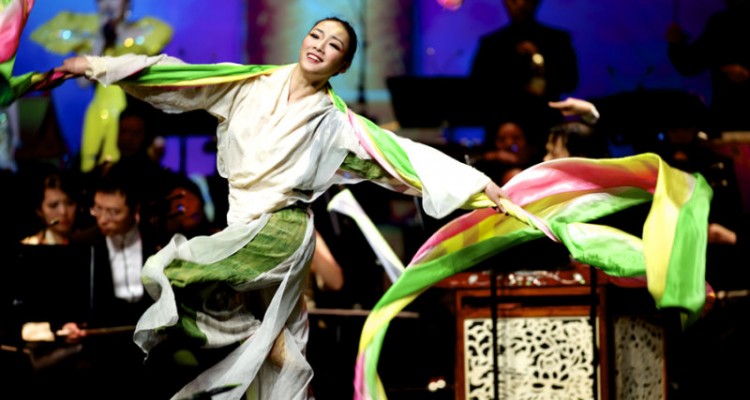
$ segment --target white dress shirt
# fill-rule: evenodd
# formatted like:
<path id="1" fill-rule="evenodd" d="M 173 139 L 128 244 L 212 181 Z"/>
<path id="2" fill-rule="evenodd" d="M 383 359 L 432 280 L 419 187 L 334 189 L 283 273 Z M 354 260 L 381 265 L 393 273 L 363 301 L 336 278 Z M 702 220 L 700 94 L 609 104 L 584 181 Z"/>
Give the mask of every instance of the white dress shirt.
<path id="1" fill-rule="evenodd" d="M 142 242 L 137 226 L 135 226 L 123 235 L 114 235 L 105 237 L 109 253 L 110 265 L 116 297 L 131 302 L 137 302 L 142 298 L 144 290 L 141 280 L 141 269 L 143 265 L 142 248 Z"/>

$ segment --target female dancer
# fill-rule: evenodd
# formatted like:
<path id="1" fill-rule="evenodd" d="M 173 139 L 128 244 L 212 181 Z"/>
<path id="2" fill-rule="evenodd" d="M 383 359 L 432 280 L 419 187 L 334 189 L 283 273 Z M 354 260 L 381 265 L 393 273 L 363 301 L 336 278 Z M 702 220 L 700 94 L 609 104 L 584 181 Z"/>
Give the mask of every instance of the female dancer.
<path id="1" fill-rule="evenodd" d="M 134 340 L 147 352 L 166 339 L 187 338 L 196 347 L 233 349 L 227 356 L 183 387 L 174 398 L 186 398 L 204 393 L 231 392 L 231 398 L 240 398 L 246 391 L 262 399 L 305 399 L 312 373 L 304 355 L 307 338 L 307 319 L 302 297 L 315 244 L 315 231 L 308 204 L 334 184 L 372 181 L 388 188 L 423 197 L 425 211 L 433 217 L 442 218 L 460 207 L 497 206 L 504 192 L 483 173 L 424 145 L 373 128 L 372 123 L 352 113 L 332 91 L 328 79 L 349 69 L 357 47 L 356 33 L 348 23 L 337 18 L 327 18 L 316 23 L 303 40 L 297 63 L 281 66 L 249 66 L 241 77 L 222 83 L 204 79 L 175 90 L 176 82 L 164 86 L 120 84 L 127 92 L 171 113 L 204 108 L 218 119 L 217 168 L 229 183 L 228 227 L 216 234 L 187 240 L 177 235 L 165 248 L 147 261 L 142 275 L 149 291 L 158 300 L 140 319 Z M 142 70 L 148 78 L 165 65 L 182 63 L 178 59 L 164 56 L 76 57 L 67 59 L 56 71 L 75 76 L 84 75 L 105 84 L 115 83 Z M 374 130 L 380 135 L 376 149 L 366 136 Z M 232 68 L 224 63 L 215 68 Z"/>

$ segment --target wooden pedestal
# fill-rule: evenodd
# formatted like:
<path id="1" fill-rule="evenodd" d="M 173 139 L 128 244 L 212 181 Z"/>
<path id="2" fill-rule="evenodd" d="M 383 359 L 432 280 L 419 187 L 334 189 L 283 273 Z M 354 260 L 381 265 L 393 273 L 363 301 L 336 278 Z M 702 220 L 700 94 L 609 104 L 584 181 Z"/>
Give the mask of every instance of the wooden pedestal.
<path id="1" fill-rule="evenodd" d="M 455 398 L 459 400 L 582 399 L 662 399 L 666 397 L 666 390 L 663 323 L 650 311 L 641 314 L 626 307 L 618 307 L 614 313 L 609 311 L 608 281 L 606 276 L 597 270 L 593 286 L 588 266 L 577 265 L 569 269 L 550 271 L 539 270 L 497 274 L 496 298 L 491 298 L 490 272 L 463 272 L 443 281 L 436 287 L 452 290 L 454 299 L 456 320 L 456 339 Z M 646 288 L 634 288 L 625 290 L 642 296 Z M 497 308 L 496 327 L 492 324 L 492 303 Z M 493 353 L 493 329 L 496 333 L 496 353 Z"/>

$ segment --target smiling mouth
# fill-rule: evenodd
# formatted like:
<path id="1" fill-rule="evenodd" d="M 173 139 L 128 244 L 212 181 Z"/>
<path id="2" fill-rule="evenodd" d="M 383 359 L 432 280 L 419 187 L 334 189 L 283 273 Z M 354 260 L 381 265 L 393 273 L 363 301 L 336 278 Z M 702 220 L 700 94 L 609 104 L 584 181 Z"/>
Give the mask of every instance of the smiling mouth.
<path id="1" fill-rule="evenodd" d="M 307 56 L 307 58 L 315 62 L 319 63 L 323 61 L 321 57 L 318 56 L 313 53 L 308 53 Z"/>

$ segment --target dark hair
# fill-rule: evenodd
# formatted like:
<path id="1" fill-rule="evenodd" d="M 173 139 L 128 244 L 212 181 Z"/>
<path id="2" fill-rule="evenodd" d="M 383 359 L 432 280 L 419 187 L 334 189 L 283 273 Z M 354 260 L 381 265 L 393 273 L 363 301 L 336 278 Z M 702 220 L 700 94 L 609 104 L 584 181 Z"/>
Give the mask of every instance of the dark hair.
<path id="1" fill-rule="evenodd" d="M 571 157 L 602 158 L 608 156 L 607 145 L 605 139 L 595 134 L 595 130 L 590 126 L 584 123 L 577 121 L 566 121 L 552 127 L 550 131 L 550 137 L 553 141 L 560 137 L 565 145 Z"/>
<path id="2" fill-rule="evenodd" d="M 126 100 L 127 104 L 125 108 L 120 112 L 119 117 L 120 121 L 126 118 L 131 117 L 136 117 L 144 120 L 144 125 L 147 126 L 148 118 L 150 115 L 151 111 L 142 104 L 143 102 L 126 95 Z"/>
<path id="3" fill-rule="evenodd" d="M 119 113 L 119 121 L 132 117 L 142 119 L 147 139 L 151 139 L 155 136 L 154 132 L 153 121 L 158 117 L 157 109 L 152 106 L 148 103 L 142 100 L 136 98 L 126 93 L 126 107 Z"/>
<path id="4" fill-rule="evenodd" d="M 338 17 L 332 16 L 318 20 L 313 25 L 314 28 L 318 24 L 325 21 L 332 21 L 337 22 L 343 26 L 347 33 L 349 37 L 349 43 L 347 47 L 346 53 L 344 55 L 344 61 L 350 65 L 352 62 L 356 53 L 358 46 L 358 38 L 356 32 L 350 23 Z"/>
<path id="5" fill-rule="evenodd" d="M 136 181 L 138 179 L 144 179 L 144 177 L 138 177 L 132 176 L 132 172 L 128 167 L 129 163 L 117 162 L 107 170 L 96 178 L 93 193 L 116 194 L 120 194 L 125 198 L 125 202 L 132 212 L 138 211 L 142 200 L 142 193 L 139 186 Z"/>
<path id="6" fill-rule="evenodd" d="M 120 153 L 120 160 L 135 158 L 144 158 L 148 157 L 148 151 L 154 142 L 155 134 L 152 123 L 155 119 L 155 113 L 142 104 L 144 102 L 131 102 L 129 97 L 127 107 L 120 113 L 117 140 L 117 147 Z"/>
<path id="7" fill-rule="evenodd" d="M 70 200 L 78 206 L 83 195 L 83 188 L 78 176 L 74 171 L 65 169 L 49 163 L 27 164 L 24 169 L 19 170 L 19 178 L 25 193 L 21 206 L 30 213 L 26 215 L 34 216 L 34 220 L 30 219 L 19 228 L 24 231 L 28 230 L 27 235 L 47 227 L 47 221 L 38 218 L 41 211 L 47 189 L 58 189 L 68 196 Z M 74 220 L 78 221 L 78 210 Z"/>
<path id="8" fill-rule="evenodd" d="M 518 126 L 527 140 L 527 132 L 531 129 L 529 123 L 519 118 L 502 117 L 492 124 L 485 126 L 483 139 L 488 148 L 493 149 L 495 148 L 495 142 L 501 127 L 507 124 L 512 124 Z"/>
<path id="9" fill-rule="evenodd" d="M 35 209 L 41 209 L 45 196 L 46 189 L 57 189 L 63 192 L 73 201 L 77 203 L 82 192 L 72 172 L 52 166 L 42 166 L 37 173 L 36 183 L 32 195 L 32 203 Z"/>

